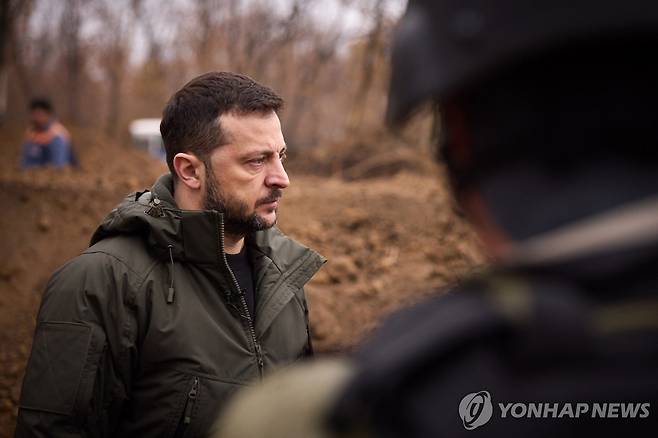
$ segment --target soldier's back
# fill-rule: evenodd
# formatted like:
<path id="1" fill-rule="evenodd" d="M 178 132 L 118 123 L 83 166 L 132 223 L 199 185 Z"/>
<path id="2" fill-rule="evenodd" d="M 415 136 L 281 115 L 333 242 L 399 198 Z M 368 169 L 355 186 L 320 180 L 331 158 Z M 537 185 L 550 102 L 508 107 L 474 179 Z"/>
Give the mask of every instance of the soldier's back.
<path id="1" fill-rule="evenodd" d="M 340 434 L 366 429 L 369 435 L 387 437 L 485 436 L 618 436 L 623 432 L 634 436 L 657 436 L 658 415 L 655 410 L 658 405 L 658 279 L 655 273 L 657 257 L 632 258 L 632 264 L 626 254 L 617 260 L 618 270 L 592 269 L 593 259 L 545 269 L 499 271 L 468 281 L 455 290 L 395 315 L 356 356 L 357 370 L 332 415 L 332 422 Z"/>

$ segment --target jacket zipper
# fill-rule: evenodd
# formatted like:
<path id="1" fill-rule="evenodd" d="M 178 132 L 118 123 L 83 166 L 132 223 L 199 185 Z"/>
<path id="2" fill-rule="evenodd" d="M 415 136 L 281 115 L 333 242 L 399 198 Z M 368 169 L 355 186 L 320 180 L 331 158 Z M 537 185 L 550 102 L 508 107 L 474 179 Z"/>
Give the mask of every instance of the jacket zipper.
<path id="1" fill-rule="evenodd" d="M 189 426 L 192 420 L 192 415 L 194 406 L 197 398 L 199 386 L 199 378 L 195 376 L 193 380 L 193 383 L 191 388 L 187 394 L 187 396 L 184 408 L 182 423 L 183 424 L 179 423 L 179 428 L 176 430 L 175 437 L 182 437 L 185 431 Z"/>
<path id="2" fill-rule="evenodd" d="M 188 394 L 186 405 L 185 407 L 183 423 L 185 425 L 189 425 L 191 422 L 192 411 L 197 397 L 199 384 L 199 378 L 195 376 L 194 378 L 193 385 Z"/>
<path id="3" fill-rule="evenodd" d="M 262 352 L 261 347 L 257 339 L 254 326 L 253 321 L 250 316 L 246 300 L 245 295 L 242 291 L 240 294 L 240 299 L 243 311 L 248 321 L 249 331 L 253 342 L 259 369 L 259 374 L 262 379 L 263 375 L 263 371 L 264 363 L 262 356 Z"/>
<path id="4" fill-rule="evenodd" d="M 225 230 L 223 220 L 220 223 L 220 243 L 222 259 L 230 275 L 234 287 L 240 297 L 241 309 L 240 315 L 246 322 L 248 335 L 250 336 L 253 343 L 255 356 L 258 364 L 259 376 L 262 380 L 263 375 L 264 361 L 262 355 L 262 350 L 257 338 L 253 321 L 248 308 L 245 295 L 240 288 L 236 278 L 229 265 L 226 256 L 224 244 L 225 234 Z"/>

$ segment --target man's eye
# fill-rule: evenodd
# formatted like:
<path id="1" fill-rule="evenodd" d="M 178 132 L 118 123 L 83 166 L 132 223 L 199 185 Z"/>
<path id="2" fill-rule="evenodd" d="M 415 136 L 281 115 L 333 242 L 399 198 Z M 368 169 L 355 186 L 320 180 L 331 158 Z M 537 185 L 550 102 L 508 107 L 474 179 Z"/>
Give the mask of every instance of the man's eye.
<path id="1" fill-rule="evenodd" d="M 265 158 L 260 158 L 252 160 L 249 163 L 253 165 L 259 166 L 264 164 L 265 162 Z"/>
<path id="2" fill-rule="evenodd" d="M 287 158 L 287 154 L 285 153 L 283 153 L 279 155 L 280 162 L 281 160 L 282 162 L 286 160 Z"/>

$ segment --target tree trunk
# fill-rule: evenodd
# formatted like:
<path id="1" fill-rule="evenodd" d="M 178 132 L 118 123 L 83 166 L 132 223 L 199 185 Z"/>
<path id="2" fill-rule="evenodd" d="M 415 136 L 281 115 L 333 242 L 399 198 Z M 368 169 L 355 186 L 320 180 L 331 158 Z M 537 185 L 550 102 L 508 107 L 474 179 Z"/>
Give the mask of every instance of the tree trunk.
<path id="1" fill-rule="evenodd" d="M 121 99 L 121 90 L 122 76 L 121 72 L 116 71 L 123 66 L 117 66 L 111 70 L 109 74 L 109 97 L 108 95 L 109 105 L 106 126 L 106 135 L 111 138 L 116 138 L 119 130 L 119 119 Z"/>
<path id="2" fill-rule="evenodd" d="M 351 113 L 348 119 L 348 131 L 353 132 L 359 129 L 363 122 L 365 110 L 367 106 L 367 102 L 373 82 L 374 71 L 377 52 L 381 43 L 381 35 L 383 28 L 384 13 L 383 8 L 384 4 L 384 0 L 378 0 L 374 9 L 375 21 L 374 26 L 369 35 L 364 47 L 362 55 L 361 78 L 355 97 Z"/>
<path id="3" fill-rule="evenodd" d="M 10 0 L 0 0 L 0 125 L 3 122 L 6 114 L 8 95 L 8 57 L 9 41 L 12 30 L 10 12 Z"/>
<path id="4" fill-rule="evenodd" d="M 81 0 L 69 0 L 62 19 L 61 25 L 61 29 L 64 40 L 65 50 L 65 61 L 67 77 L 66 82 L 66 96 L 68 116 L 71 123 L 76 124 L 80 123 L 80 112 L 79 101 L 81 86 L 81 73 L 82 65 L 80 41 L 81 13 Z"/>

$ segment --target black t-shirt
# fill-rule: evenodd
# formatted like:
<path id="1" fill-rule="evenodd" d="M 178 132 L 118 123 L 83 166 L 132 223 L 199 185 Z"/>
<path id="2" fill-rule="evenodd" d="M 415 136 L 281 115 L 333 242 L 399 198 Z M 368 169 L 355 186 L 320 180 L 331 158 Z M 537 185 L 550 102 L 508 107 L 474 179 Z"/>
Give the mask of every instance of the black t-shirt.
<path id="1" fill-rule="evenodd" d="M 255 320 L 255 294 L 253 278 L 253 271 L 245 244 L 239 254 L 226 254 L 228 263 L 236 278 L 241 289 L 245 294 L 248 309 L 252 320 Z"/>

